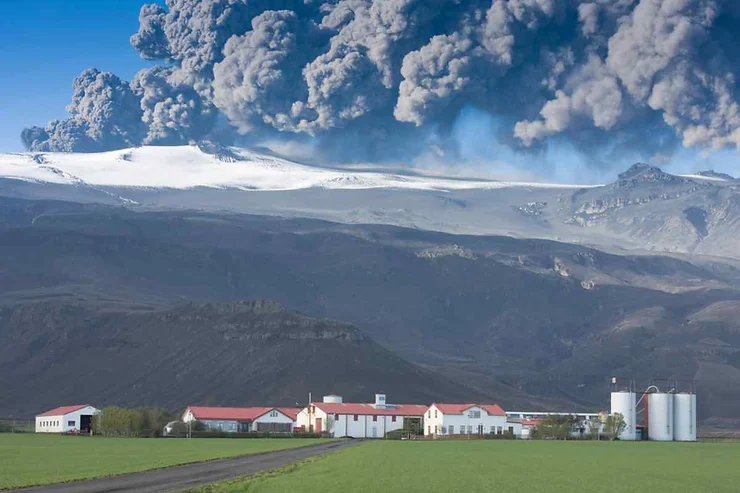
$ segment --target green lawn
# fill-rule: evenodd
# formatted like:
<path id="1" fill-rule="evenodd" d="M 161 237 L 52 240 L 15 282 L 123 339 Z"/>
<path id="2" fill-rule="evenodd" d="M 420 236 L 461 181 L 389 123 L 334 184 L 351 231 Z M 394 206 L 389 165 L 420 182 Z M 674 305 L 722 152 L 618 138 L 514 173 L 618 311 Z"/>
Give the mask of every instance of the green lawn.
<path id="1" fill-rule="evenodd" d="M 692 443 L 560 442 L 525 441 L 383 442 L 378 441 L 365 444 L 264 475 L 192 490 L 201 493 L 230 493 L 247 491 L 251 493 L 374 493 L 397 492 L 412 493 L 489 492 L 512 493 L 636 493 L 735 493 L 740 491 L 740 443 Z"/>
<path id="2" fill-rule="evenodd" d="M 70 437 L 55 435 L 17 434 L 0 434 L 0 489 L 58 482 L 138 471 L 173 465 L 309 445 L 318 441 L 309 439 L 141 439 Z"/>

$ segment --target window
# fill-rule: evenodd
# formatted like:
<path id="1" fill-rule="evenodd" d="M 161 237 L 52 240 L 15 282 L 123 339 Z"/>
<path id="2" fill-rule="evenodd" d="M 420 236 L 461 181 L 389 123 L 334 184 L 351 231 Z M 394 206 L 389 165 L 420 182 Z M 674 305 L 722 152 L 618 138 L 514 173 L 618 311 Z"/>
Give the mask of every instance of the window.
<path id="1" fill-rule="evenodd" d="M 497 434 L 501 435 L 503 432 L 503 428 L 502 426 L 498 426 L 497 429 Z"/>
<path id="2" fill-rule="evenodd" d="M 276 418 L 277 416 L 278 418 L 278 411 L 276 410 L 274 410 L 270 412 L 270 417 Z"/>
<path id="3" fill-rule="evenodd" d="M 468 425 L 467 428 L 467 434 L 471 434 L 473 433 L 473 429 L 472 425 Z"/>
<path id="4" fill-rule="evenodd" d="M 431 427 L 429 424 L 428 427 L 427 434 L 430 435 L 431 435 Z"/>
<path id="5" fill-rule="evenodd" d="M 230 423 L 229 426 L 229 430 L 234 431 L 236 430 L 236 423 Z"/>
<path id="6" fill-rule="evenodd" d="M 396 422 L 396 418 L 398 418 L 394 415 L 393 417 L 392 415 L 392 422 L 396 423 L 394 422 Z"/>
<path id="7" fill-rule="evenodd" d="M 495 433 L 495 426 L 491 426 L 490 429 L 490 433 L 493 434 Z"/>
<path id="8" fill-rule="evenodd" d="M 435 409 L 434 413 L 434 417 L 436 418 L 438 417 L 438 413 L 436 409 Z"/>
<path id="9" fill-rule="evenodd" d="M 431 408 L 428 412 L 428 418 L 432 419 L 431 418 Z"/>
<path id="10" fill-rule="evenodd" d="M 356 413 L 353 418 L 355 420 L 353 421 L 358 421 L 358 416 Z"/>
<path id="11" fill-rule="evenodd" d="M 373 422 L 377 422 L 377 415 L 374 415 L 373 418 Z"/>
<path id="12" fill-rule="evenodd" d="M 434 428 L 434 434 L 436 435 L 438 432 L 438 426 L 435 425 Z"/>
<path id="13" fill-rule="evenodd" d="M 69 420 L 67 424 L 67 426 L 74 427 L 75 425 L 75 421 L 73 420 Z"/>
<path id="14" fill-rule="evenodd" d="M 335 414 L 335 421 L 338 421 L 340 416 L 339 414 Z"/>
<path id="15" fill-rule="evenodd" d="M 481 416 L 480 410 L 471 410 L 470 412 L 469 410 L 468 417 L 471 418 L 478 418 L 478 420 Z"/>
<path id="16" fill-rule="evenodd" d="M 514 427 L 509 427 L 508 430 L 509 434 L 513 435 L 514 433 Z"/>

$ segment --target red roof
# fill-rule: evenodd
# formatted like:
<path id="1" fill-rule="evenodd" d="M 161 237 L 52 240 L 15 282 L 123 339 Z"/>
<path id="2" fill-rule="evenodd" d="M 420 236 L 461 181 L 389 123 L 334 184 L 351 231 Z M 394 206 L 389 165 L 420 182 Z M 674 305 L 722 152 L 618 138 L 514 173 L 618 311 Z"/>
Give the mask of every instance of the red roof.
<path id="1" fill-rule="evenodd" d="M 298 415 L 302 409 L 303 408 L 277 408 L 278 411 L 289 417 L 295 421 L 296 421 Z"/>
<path id="2" fill-rule="evenodd" d="M 498 404 L 438 404 L 433 404 L 438 410 L 444 414 L 454 414 L 461 415 L 470 408 L 477 407 L 486 411 L 489 415 L 498 416 L 506 416 L 505 412 Z"/>
<path id="3" fill-rule="evenodd" d="M 314 402 L 314 406 L 328 414 L 344 414 L 397 416 L 423 416 L 428 407 L 424 405 L 400 404 L 387 407 L 377 407 L 373 404 L 359 403 L 336 403 Z"/>
<path id="4" fill-rule="evenodd" d="M 90 406 L 88 405 L 74 405 L 72 406 L 64 406 L 52 409 L 41 414 L 37 415 L 37 417 L 55 416 L 59 416 L 68 414 Z"/>
<path id="5" fill-rule="evenodd" d="M 217 407 L 195 406 L 188 407 L 196 420 L 214 420 L 233 421 L 250 422 L 271 411 L 276 410 L 295 420 L 300 409 L 286 408 L 262 407 L 247 407 L 243 408 L 231 407 Z"/>

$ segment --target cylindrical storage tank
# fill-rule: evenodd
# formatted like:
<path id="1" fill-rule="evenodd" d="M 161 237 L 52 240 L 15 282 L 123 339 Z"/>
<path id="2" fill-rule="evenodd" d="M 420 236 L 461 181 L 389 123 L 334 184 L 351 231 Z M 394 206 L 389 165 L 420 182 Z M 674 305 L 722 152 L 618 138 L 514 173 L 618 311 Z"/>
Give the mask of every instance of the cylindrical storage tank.
<path id="1" fill-rule="evenodd" d="M 679 441 L 687 441 L 689 442 L 697 440 L 696 425 L 697 420 L 696 415 L 696 394 L 692 393 L 679 393 L 674 395 L 673 411 L 674 415 L 674 440 Z"/>
<path id="2" fill-rule="evenodd" d="M 333 395 L 323 396 L 323 402 L 326 403 L 342 403 L 343 401 L 342 397 L 341 396 Z"/>
<path id="3" fill-rule="evenodd" d="M 674 418 L 673 411 L 673 394 L 663 393 L 652 393 L 648 395 L 648 439 L 655 441 L 673 441 L 673 422 Z"/>
<path id="4" fill-rule="evenodd" d="M 622 391 L 611 393 L 611 414 L 619 413 L 624 417 L 625 425 L 624 431 L 619 436 L 620 440 L 636 440 L 636 426 L 637 422 L 636 415 L 636 396 L 635 392 Z"/>

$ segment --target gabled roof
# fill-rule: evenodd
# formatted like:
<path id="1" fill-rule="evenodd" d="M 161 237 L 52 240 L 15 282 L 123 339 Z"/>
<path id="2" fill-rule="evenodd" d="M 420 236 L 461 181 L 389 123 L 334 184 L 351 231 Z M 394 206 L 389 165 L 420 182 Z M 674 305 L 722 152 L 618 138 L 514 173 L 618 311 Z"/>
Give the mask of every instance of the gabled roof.
<path id="1" fill-rule="evenodd" d="M 489 415 L 498 416 L 506 416 L 505 412 L 498 404 L 442 404 L 434 403 L 436 404 L 431 404 L 444 414 L 452 414 L 461 415 L 470 408 L 477 407 L 486 411 Z"/>
<path id="2" fill-rule="evenodd" d="M 401 404 L 384 407 L 377 407 L 373 404 L 361 403 L 335 403 L 315 402 L 311 404 L 328 414 L 374 415 L 385 416 L 423 416 L 428 407 L 424 405 Z"/>
<path id="3" fill-rule="evenodd" d="M 188 409 L 196 420 L 213 420 L 236 421 L 244 421 L 249 422 L 276 408 L 264 407 L 218 407 L 196 406 L 189 406 Z"/>
<path id="4" fill-rule="evenodd" d="M 37 417 L 56 416 L 66 415 L 87 407 L 92 407 L 88 405 L 74 405 L 72 406 L 64 406 L 53 409 L 37 415 Z"/>
<path id="5" fill-rule="evenodd" d="M 188 408 L 196 420 L 214 420 L 251 422 L 275 409 L 295 421 L 298 413 L 301 409 L 293 408 L 259 407 L 218 407 L 196 406 L 189 406 Z"/>

